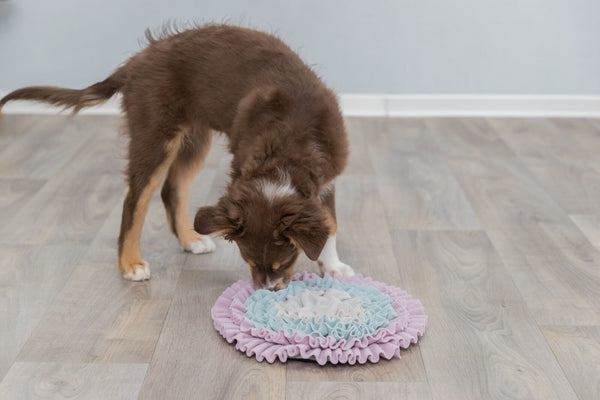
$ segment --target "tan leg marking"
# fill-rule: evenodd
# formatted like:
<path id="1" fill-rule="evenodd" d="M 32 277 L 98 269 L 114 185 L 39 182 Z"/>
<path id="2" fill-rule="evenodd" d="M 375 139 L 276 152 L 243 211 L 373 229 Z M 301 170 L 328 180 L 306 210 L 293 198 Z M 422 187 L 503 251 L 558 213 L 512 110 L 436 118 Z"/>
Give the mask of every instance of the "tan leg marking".
<path id="1" fill-rule="evenodd" d="M 167 154 L 166 158 L 151 177 L 147 185 L 137 201 L 133 215 L 133 222 L 131 228 L 126 232 L 119 261 L 119 269 L 125 278 L 131 280 L 144 280 L 150 278 L 150 271 L 148 267 L 148 263 L 142 259 L 140 248 L 140 241 L 144 220 L 148 210 L 150 202 L 154 193 L 165 176 L 168 169 L 174 160 L 181 145 L 183 135 L 179 134 L 167 144 L 166 148 Z"/>
<path id="2" fill-rule="evenodd" d="M 326 216 L 326 224 L 329 229 L 329 236 L 334 236 L 337 232 L 338 227 L 336 221 L 328 210 L 325 210 Z"/>
<path id="3" fill-rule="evenodd" d="M 171 178 L 176 189 L 177 203 L 175 213 L 175 227 L 180 244 L 185 250 L 198 254 L 212 251 L 216 248 L 209 236 L 201 235 L 195 232 L 190 221 L 188 214 L 188 203 L 191 186 L 195 178 L 202 168 L 209 150 L 213 132 L 210 132 L 208 141 L 204 144 L 202 149 L 193 162 L 184 165 L 175 160 L 169 172 Z"/>

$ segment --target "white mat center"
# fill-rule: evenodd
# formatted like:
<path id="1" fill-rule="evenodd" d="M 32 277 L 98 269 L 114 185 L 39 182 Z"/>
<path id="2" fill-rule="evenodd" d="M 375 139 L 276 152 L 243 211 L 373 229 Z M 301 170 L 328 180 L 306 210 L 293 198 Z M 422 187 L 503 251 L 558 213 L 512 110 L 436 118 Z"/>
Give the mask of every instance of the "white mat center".
<path id="1" fill-rule="evenodd" d="M 314 317 L 317 322 L 322 322 L 325 315 L 331 320 L 338 318 L 344 323 L 351 322 L 357 322 L 361 323 L 365 321 L 365 311 L 362 305 L 362 301 L 360 297 L 351 298 L 347 292 L 331 289 L 324 291 L 313 291 L 305 289 L 297 295 L 288 295 L 286 301 L 279 302 L 275 303 L 278 318 L 285 318 L 289 320 L 294 320 L 300 318 L 307 322 Z"/>

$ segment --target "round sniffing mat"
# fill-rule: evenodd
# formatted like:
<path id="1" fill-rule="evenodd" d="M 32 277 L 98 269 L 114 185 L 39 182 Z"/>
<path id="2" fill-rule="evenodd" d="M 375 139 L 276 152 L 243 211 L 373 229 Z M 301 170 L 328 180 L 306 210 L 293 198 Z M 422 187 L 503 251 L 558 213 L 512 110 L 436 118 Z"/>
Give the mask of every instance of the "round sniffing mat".
<path id="1" fill-rule="evenodd" d="M 292 280 L 285 289 L 275 292 L 264 290 L 254 290 L 252 281 L 239 281 L 224 291 L 215 304 L 211 312 L 215 327 L 229 343 L 236 342 L 236 348 L 250 356 L 256 356 L 258 361 L 274 362 L 277 357 L 283 363 L 289 358 L 314 360 L 320 364 L 355 363 L 377 362 L 382 357 L 387 359 L 400 358 L 400 348 L 406 348 L 424 334 L 427 319 L 422 304 L 400 288 L 389 286 L 358 274 L 351 277 L 326 274 L 323 279 L 315 274 L 305 272 L 293 276 Z"/>

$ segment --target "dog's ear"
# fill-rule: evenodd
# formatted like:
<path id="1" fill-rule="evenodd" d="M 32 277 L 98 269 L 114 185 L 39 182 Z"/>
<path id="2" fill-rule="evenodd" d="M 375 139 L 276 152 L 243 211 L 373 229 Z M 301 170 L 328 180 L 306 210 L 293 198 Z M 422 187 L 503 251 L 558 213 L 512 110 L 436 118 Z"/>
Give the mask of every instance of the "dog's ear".
<path id="1" fill-rule="evenodd" d="M 232 205 L 228 206 L 228 202 L 221 199 L 217 205 L 213 206 L 207 206 L 199 208 L 194 219 L 194 230 L 201 234 L 211 234 L 219 236 L 225 236 L 230 239 L 242 231 L 242 225 L 241 214 L 237 208 Z"/>
<path id="2" fill-rule="evenodd" d="M 222 208 L 218 206 L 206 206 L 198 209 L 194 221 L 194 229 L 197 233 L 204 234 L 210 234 L 223 235 L 228 233 L 234 228 L 230 221 L 223 212 Z"/>
<path id="3" fill-rule="evenodd" d="M 283 216 L 280 224 L 281 234 L 286 237 L 299 248 L 302 249 L 309 259 L 316 261 L 325 245 L 330 233 L 330 229 L 327 218 L 324 211 L 320 207 L 312 205 L 313 206 L 305 206 L 293 212 L 288 213 Z"/>

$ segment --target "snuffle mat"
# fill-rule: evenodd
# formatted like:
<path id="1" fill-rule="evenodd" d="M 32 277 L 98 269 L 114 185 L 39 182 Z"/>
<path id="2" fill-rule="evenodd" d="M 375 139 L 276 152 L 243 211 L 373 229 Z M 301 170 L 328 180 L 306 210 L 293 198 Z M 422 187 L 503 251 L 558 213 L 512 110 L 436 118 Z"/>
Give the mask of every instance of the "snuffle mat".
<path id="1" fill-rule="evenodd" d="M 389 286 L 358 274 L 351 277 L 327 274 L 322 278 L 313 273 L 303 272 L 294 275 L 286 288 L 276 292 L 265 290 L 254 290 L 252 281 L 238 281 L 223 292 L 213 307 L 211 313 L 215 327 L 229 343 L 234 343 L 237 349 L 258 360 L 273 363 L 277 358 L 284 363 L 288 358 L 313 360 L 320 364 L 355 363 L 377 362 L 382 359 L 400 358 L 400 348 L 406 348 L 424 334 L 427 320 L 422 304 L 400 288 Z"/>

